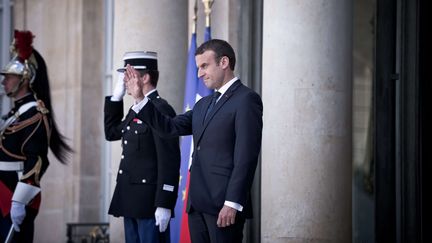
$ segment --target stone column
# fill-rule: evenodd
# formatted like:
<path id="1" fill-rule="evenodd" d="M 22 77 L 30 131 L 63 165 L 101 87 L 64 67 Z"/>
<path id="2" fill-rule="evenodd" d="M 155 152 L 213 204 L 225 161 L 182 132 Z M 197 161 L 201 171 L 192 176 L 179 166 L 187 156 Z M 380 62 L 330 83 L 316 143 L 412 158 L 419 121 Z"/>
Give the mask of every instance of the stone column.
<path id="1" fill-rule="evenodd" d="M 188 45 L 187 41 L 188 35 L 188 21 L 187 16 L 188 6 L 180 1 L 159 0 L 152 0 L 144 2 L 137 0 L 123 1 L 115 0 L 114 37 L 114 70 L 123 65 L 122 55 L 127 51 L 134 51 L 138 50 L 155 51 L 158 53 L 158 67 L 160 73 L 158 87 L 159 93 L 175 108 L 176 112 L 181 112 L 183 103 L 185 71 L 185 63 Z M 117 81 L 117 75 L 114 71 L 114 81 Z"/>
<path id="2" fill-rule="evenodd" d="M 158 68 L 160 73 L 158 87 L 159 94 L 173 106 L 177 113 L 181 113 L 183 104 L 185 71 L 188 45 L 188 4 L 183 1 L 157 0 L 142 1 L 138 0 L 123 1 L 117 0 L 115 2 L 114 17 L 114 65 L 113 69 L 114 79 L 114 83 L 117 79 L 117 74 L 114 70 L 123 65 L 122 55 L 127 51 L 145 50 L 150 51 L 156 51 L 158 54 Z M 111 194 L 114 190 L 116 173 L 118 169 L 121 151 L 120 143 L 111 143 L 112 156 L 111 161 L 111 171 L 112 175 L 111 186 Z M 115 242 L 124 242 L 123 229 L 122 219 L 110 217 L 110 241 Z M 133 101 L 129 97 L 125 97 L 125 110 L 129 109 Z"/>
<path id="3" fill-rule="evenodd" d="M 264 108 L 264 126 L 262 156 L 262 242 L 282 243 L 293 242 L 351 242 L 351 196 L 352 160 L 351 156 L 352 132 L 351 126 L 352 106 L 352 1 L 338 0 L 315 0 L 299 1 L 269 0 L 264 3 L 263 32 L 263 70 L 262 93 Z"/>

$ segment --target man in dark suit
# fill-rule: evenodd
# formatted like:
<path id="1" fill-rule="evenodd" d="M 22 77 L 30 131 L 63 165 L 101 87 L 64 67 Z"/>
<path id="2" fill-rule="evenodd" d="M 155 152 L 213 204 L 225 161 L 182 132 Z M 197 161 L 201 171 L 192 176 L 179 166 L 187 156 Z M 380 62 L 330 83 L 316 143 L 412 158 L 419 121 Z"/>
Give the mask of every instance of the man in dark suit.
<path id="1" fill-rule="evenodd" d="M 163 139 L 153 132 L 149 126 L 137 117 L 134 111 L 130 109 L 123 121 L 123 97 L 125 93 L 125 85 L 121 75 L 114 90 L 113 96 L 106 97 L 105 104 L 105 136 L 108 141 L 121 140 L 123 149 L 117 177 L 117 182 L 110 206 L 109 213 L 116 217 L 123 216 L 124 220 L 125 238 L 127 243 L 147 243 L 170 242 L 169 237 L 170 233 L 168 228 L 177 197 L 179 179 L 180 155 L 178 138 Z M 156 89 L 158 77 L 156 52 L 127 52 L 124 57 L 125 65 L 129 64 L 135 66 L 134 73 L 137 78 L 137 84 L 141 94 L 133 97 L 136 104 L 146 97 L 161 113 L 170 117 L 175 117 L 175 111 L 165 100 L 160 97 Z M 121 68 L 117 71 L 124 72 L 125 68 Z"/>
<path id="2" fill-rule="evenodd" d="M 196 51 L 195 55 L 198 68 L 198 75 L 209 89 L 215 89 L 215 94 L 203 98 L 195 104 L 194 108 L 186 113 L 172 118 L 165 116 L 150 102 L 145 99 L 132 107 L 138 118 L 148 124 L 163 136 L 172 137 L 193 134 L 194 150 L 190 172 L 190 180 L 188 202 L 188 219 L 191 238 L 193 243 L 210 242 L 242 242 L 242 235 L 245 219 L 252 216 L 250 190 L 256 168 L 261 145 L 262 129 L 262 116 L 263 108 L 260 96 L 256 93 L 242 84 L 238 78 L 234 76 L 235 56 L 233 49 L 228 43 L 222 40 L 213 39 L 202 44 Z M 127 66 L 125 77 L 126 84 L 130 87 L 131 95 L 135 97 L 142 96 L 133 67 Z"/>

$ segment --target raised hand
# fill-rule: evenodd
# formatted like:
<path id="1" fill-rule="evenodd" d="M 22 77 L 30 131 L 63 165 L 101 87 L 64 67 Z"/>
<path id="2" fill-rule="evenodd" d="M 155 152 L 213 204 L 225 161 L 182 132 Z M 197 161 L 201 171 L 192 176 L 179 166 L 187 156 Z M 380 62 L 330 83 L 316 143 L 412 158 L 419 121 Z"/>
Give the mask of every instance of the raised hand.
<path id="1" fill-rule="evenodd" d="M 126 69 L 124 73 L 124 79 L 127 93 L 132 96 L 135 100 L 136 101 L 140 101 L 144 98 L 143 89 L 143 82 L 142 82 L 140 73 L 127 63 Z"/>
<path id="2" fill-rule="evenodd" d="M 111 96 L 111 101 L 121 101 L 123 98 L 125 94 L 125 90 L 124 75 L 123 73 L 120 73 L 115 87 L 113 93 L 112 98 Z"/>

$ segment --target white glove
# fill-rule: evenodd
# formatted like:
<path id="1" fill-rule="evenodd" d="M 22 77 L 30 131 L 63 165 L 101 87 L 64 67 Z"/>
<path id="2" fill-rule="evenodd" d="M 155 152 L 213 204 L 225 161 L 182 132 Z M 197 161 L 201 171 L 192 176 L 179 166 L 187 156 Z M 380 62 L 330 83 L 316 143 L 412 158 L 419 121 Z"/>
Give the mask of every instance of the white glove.
<path id="1" fill-rule="evenodd" d="M 124 73 L 119 73 L 117 82 L 113 92 L 113 94 L 111 98 L 111 101 L 121 101 L 123 98 L 125 94 L 125 84 L 123 78 L 124 80 Z"/>
<path id="2" fill-rule="evenodd" d="M 12 201 L 11 209 L 10 212 L 11 218 L 14 228 L 15 231 L 18 232 L 20 231 L 20 227 L 19 227 L 23 221 L 26 215 L 25 204 L 16 201 Z"/>
<path id="3" fill-rule="evenodd" d="M 157 226 L 159 226 L 159 230 L 160 232 L 164 232 L 167 228 L 171 218 L 171 210 L 169 209 L 158 207 L 155 212 L 156 227 Z"/>

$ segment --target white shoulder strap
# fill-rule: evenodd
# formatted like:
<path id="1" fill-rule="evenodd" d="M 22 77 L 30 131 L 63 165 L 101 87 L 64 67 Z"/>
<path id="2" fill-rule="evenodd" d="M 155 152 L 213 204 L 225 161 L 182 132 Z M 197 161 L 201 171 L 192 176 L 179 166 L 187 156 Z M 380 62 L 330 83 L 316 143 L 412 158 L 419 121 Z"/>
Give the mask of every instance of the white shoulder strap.
<path id="1" fill-rule="evenodd" d="M 31 101 L 33 102 L 29 102 L 21 106 L 18 110 L 15 115 L 18 117 L 19 116 L 27 111 L 31 108 L 37 106 L 37 102 L 35 101 Z"/>
<path id="2" fill-rule="evenodd" d="M 29 102 L 21 106 L 15 114 L 7 119 L 0 127 L 0 134 L 3 134 L 4 130 L 10 125 L 21 115 L 27 111 L 31 108 L 37 106 L 37 102 L 35 101 L 31 101 L 33 102 Z"/>

